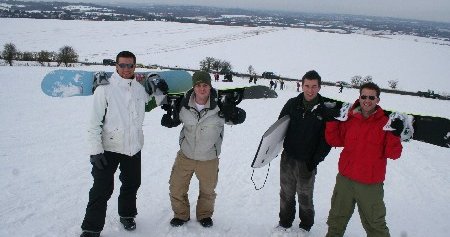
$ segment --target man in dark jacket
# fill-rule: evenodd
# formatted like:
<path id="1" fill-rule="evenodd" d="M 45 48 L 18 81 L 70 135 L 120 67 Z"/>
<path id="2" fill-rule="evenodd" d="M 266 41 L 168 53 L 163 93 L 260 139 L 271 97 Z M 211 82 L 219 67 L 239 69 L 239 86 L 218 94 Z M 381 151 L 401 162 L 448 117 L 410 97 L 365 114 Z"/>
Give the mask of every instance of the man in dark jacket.
<path id="1" fill-rule="evenodd" d="M 280 199 L 279 228 L 286 229 L 291 227 L 295 217 L 296 210 L 295 195 L 298 194 L 300 224 L 299 227 L 305 231 L 309 231 L 313 225 L 315 212 L 313 202 L 313 192 L 317 165 L 326 157 L 330 150 L 330 146 L 326 142 L 324 134 L 325 126 L 323 115 L 325 108 L 324 102 L 329 100 L 318 93 L 321 87 L 321 77 L 316 71 L 312 70 L 307 72 L 302 78 L 302 87 L 303 93 L 296 97 L 290 99 L 284 106 L 279 116 L 280 119 L 286 115 L 290 115 L 290 122 L 283 145 L 284 150 L 281 156 L 280 167 Z"/>

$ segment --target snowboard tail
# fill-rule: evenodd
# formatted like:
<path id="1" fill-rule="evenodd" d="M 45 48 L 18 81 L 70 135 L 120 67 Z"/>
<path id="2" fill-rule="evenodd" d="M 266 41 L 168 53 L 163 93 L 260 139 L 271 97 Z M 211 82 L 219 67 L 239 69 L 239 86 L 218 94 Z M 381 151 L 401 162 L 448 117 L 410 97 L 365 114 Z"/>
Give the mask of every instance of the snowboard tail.
<path id="1" fill-rule="evenodd" d="M 411 114 L 407 113 L 403 113 L 394 111 L 384 110 L 385 114 L 389 116 L 389 120 L 385 126 L 383 130 L 392 130 L 390 124 L 394 119 L 399 118 L 403 123 L 404 128 L 401 133 L 401 138 L 403 142 L 409 141 L 411 139 L 419 141 L 446 148 L 450 148 L 450 120 L 446 118 L 422 115 Z M 344 122 L 347 118 L 348 111 L 351 107 L 351 104 L 342 102 L 337 104 L 341 107 L 341 116 L 337 119 Z"/>

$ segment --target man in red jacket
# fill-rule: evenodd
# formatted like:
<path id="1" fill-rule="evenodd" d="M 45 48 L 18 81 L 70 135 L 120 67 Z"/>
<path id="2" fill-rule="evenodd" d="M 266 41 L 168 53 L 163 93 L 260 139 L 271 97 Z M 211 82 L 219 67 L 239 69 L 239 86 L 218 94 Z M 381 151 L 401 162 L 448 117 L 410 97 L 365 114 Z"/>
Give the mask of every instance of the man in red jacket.
<path id="1" fill-rule="evenodd" d="M 325 132 L 326 140 L 332 147 L 343 147 L 338 164 L 339 171 L 337 175 L 331 203 L 331 207 L 327 221 L 328 227 L 327 237 L 343 236 L 348 222 L 352 215 L 357 203 L 362 224 L 368 236 L 390 236 L 385 220 L 386 210 L 383 199 L 384 193 L 383 186 L 386 170 L 387 158 L 396 159 L 400 157 L 402 149 L 400 134 L 403 129 L 403 123 L 399 120 L 394 120 L 391 125 L 394 131 L 384 131 L 383 128 L 388 121 L 388 117 L 378 104 L 380 100 L 380 88 L 374 83 L 365 83 L 360 88 L 360 96 L 348 113 L 348 119 L 342 122 L 336 121 L 327 122 Z"/>

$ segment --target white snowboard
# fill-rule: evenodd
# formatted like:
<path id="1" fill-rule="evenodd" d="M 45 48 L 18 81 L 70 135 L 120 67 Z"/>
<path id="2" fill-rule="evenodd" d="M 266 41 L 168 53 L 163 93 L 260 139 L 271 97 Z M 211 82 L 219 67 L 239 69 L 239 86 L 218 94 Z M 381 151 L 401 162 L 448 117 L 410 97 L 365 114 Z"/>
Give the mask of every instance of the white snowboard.
<path id="1" fill-rule="evenodd" d="M 269 128 L 264 134 L 261 139 L 260 143 L 251 166 L 253 168 L 258 168 L 262 167 L 271 162 L 274 158 L 278 156 L 282 149 L 283 143 L 290 120 L 289 114 L 277 120 L 273 125 L 272 124 Z"/>

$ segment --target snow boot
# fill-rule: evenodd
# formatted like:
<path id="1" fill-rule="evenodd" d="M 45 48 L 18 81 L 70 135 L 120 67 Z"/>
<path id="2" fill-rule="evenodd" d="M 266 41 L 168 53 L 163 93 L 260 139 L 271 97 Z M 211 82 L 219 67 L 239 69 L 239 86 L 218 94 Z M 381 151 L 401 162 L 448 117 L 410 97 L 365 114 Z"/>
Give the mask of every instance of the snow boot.
<path id="1" fill-rule="evenodd" d="M 183 220 L 178 218 L 174 218 L 170 221 L 170 225 L 174 227 L 179 227 L 183 225 L 188 221 L 189 221 L 189 219 L 187 220 Z"/>
<path id="2" fill-rule="evenodd" d="M 200 223 L 203 227 L 208 228 L 213 226 L 213 222 L 211 218 L 209 217 L 205 218 L 202 219 L 198 221 L 200 222 Z"/>
<path id="3" fill-rule="evenodd" d="M 82 237 L 98 237 L 100 236 L 100 232 L 93 232 L 83 231 L 81 235 L 79 236 Z"/>
<path id="4" fill-rule="evenodd" d="M 312 226 L 309 226 L 302 223 L 300 223 L 299 226 L 299 228 L 305 231 L 305 232 L 309 232 L 310 231 Z"/>
<path id="5" fill-rule="evenodd" d="M 129 217 L 120 217 L 120 221 L 123 225 L 124 229 L 130 231 L 136 229 L 136 223 L 134 219 L 135 218 Z"/>
<path id="6" fill-rule="evenodd" d="M 292 223 L 285 223 L 281 221 L 279 221 L 278 226 L 284 228 L 284 229 L 288 229 L 292 227 Z"/>

